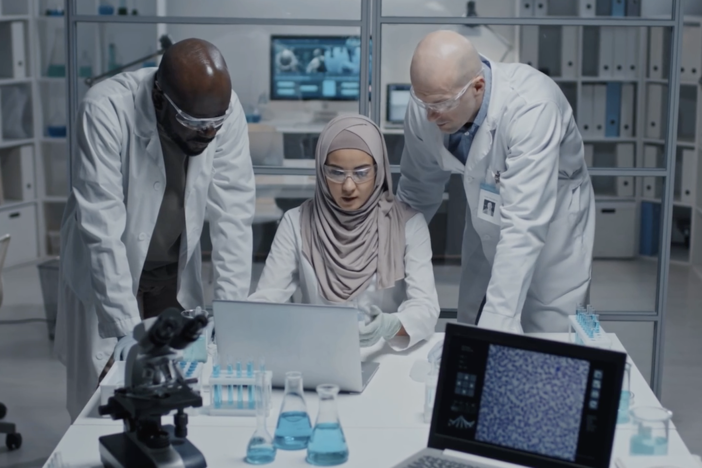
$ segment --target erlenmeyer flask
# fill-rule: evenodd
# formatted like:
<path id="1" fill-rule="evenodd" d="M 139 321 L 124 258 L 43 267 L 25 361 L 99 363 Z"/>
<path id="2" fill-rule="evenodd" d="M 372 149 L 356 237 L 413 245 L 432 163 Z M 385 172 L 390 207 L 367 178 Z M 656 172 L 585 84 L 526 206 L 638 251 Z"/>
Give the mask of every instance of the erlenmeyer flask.
<path id="1" fill-rule="evenodd" d="M 273 443 L 273 439 L 267 430 L 266 425 L 267 406 L 265 399 L 265 388 L 266 384 L 265 371 L 255 371 L 255 384 L 254 389 L 257 427 L 248 444 L 245 461 L 250 464 L 260 465 L 270 463 L 274 461 L 277 450 Z"/>
<path id="2" fill-rule="evenodd" d="M 53 45 L 47 70 L 47 77 L 66 77 L 66 61 L 63 31 L 63 28 L 57 28 L 55 32 Z"/>
<path id="3" fill-rule="evenodd" d="M 92 63 L 87 51 L 84 50 L 81 56 L 78 64 L 79 66 L 79 77 L 84 78 L 89 78 L 93 76 Z"/>
<path id="4" fill-rule="evenodd" d="M 311 424 L 304 398 L 302 375 L 300 372 L 287 372 L 286 375 L 284 399 L 282 403 L 274 438 L 275 446 L 283 450 L 301 450 L 306 448 L 312 431 Z"/>
<path id="5" fill-rule="evenodd" d="M 338 385 L 324 384 L 316 387 L 319 398 L 319 411 L 316 422 L 309 441 L 306 461 L 312 465 L 321 466 L 330 466 L 342 464 L 348 460 L 349 452 L 340 423 L 337 410 L 336 399 L 339 389 Z"/>

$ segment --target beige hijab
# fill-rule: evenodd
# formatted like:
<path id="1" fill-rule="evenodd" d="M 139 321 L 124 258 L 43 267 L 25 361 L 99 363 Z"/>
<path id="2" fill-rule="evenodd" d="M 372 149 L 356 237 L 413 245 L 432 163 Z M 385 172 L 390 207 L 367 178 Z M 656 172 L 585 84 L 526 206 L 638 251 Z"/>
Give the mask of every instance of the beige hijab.
<path id="1" fill-rule="evenodd" d="M 392 192 L 392 182 L 386 146 L 380 130 L 370 119 L 359 115 L 337 117 L 327 124 L 319 138 L 316 150 L 316 189 L 314 198 L 306 201 L 301 207 L 302 253 L 315 270 L 322 296 L 331 302 L 344 302 L 352 299 L 367 289 L 373 276 L 377 273 L 378 289 L 388 289 L 404 277 L 405 223 L 416 213 L 406 205 L 396 200 Z M 358 211 L 343 211 L 332 198 L 323 170 L 328 154 L 339 149 L 355 149 L 363 151 L 373 157 L 377 166 L 374 191 L 364 205 Z"/>

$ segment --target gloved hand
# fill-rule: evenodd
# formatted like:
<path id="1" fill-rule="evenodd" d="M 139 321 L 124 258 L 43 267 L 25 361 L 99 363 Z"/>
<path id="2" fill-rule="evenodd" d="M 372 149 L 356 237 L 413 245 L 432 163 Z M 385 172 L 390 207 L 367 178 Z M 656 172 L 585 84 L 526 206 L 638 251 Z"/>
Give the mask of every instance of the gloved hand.
<path id="1" fill-rule="evenodd" d="M 131 347 L 137 344 L 137 342 L 131 334 L 119 338 L 113 353 L 113 357 L 115 361 L 121 361 L 126 360 L 128 354 Z"/>
<path id="2" fill-rule="evenodd" d="M 360 338 L 360 347 L 366 347 L 373 346 L 382 338 L 386 340 L 392 339 L 402 328 L 402 324 L 396 314 L 383 312 L 376 306 L 371 306 L 370 311 L 371 321 L 367 324 L 359 326 Z"/>

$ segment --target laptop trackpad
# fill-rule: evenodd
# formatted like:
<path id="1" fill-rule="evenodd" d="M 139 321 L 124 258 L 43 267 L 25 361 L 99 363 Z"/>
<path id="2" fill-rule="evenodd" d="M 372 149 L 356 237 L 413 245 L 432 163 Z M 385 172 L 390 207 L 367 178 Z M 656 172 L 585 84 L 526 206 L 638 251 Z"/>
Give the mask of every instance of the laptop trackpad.
<path id="1" fill-rule="evenodd" d="M 372 378 L 376 373 L 379 367 L 379 363 L 375 362 L 361 362 L 362 380 L 362 386 L 363 390 L 364 390 Z"/>

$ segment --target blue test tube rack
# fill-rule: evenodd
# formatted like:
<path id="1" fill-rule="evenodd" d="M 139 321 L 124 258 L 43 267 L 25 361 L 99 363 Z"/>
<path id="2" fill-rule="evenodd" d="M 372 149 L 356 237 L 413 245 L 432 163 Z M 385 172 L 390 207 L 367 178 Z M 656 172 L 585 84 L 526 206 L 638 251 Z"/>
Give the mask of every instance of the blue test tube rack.
<path id="1" fill-rule="evenodd" d="M 610 339 L 601 327 L 597 314 L 593 310 L 589 305 L 587 309 L 578 307 L 575 315 L 569 317 L 570 328 L 569 329 L 569 341 L 577 344 L 606 349 L 611 349 L 612 343 Z"/>
<path id="2" fill-rule="evenodd" d="M 255 392 L 247 390 L 255 385 L 255 377 L 252 373 L 250 377 L 247 372 L 239 373 L 235 371 L 231 373 L 220 371 L 216 377 L 213 372 L 209 379 L 210 400 L 209 411 L 209 415 L 238 416 L 256 416 L 254 397 Z M 265 371 L 268 389 L 263 393 L 266 399 L 267 416 L 271 410 L 272 379 L 272 371 Z M 216 401 L 215 395 L 220 395 L 219 400 L 221 401 Z"/>
<path id="3" fill-rule="evenodd" d="M 204 363 L 197 361 L 179 361 L 175 363 L 176 368 L 180 371 L 181 375 L 187 380 L 196 379 L 196 381 L 189 384 L 191 388 L 196 390 L 200 390 L 202 383 L 202 376 L 204 367 Z"/>

